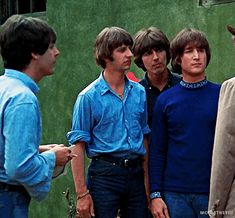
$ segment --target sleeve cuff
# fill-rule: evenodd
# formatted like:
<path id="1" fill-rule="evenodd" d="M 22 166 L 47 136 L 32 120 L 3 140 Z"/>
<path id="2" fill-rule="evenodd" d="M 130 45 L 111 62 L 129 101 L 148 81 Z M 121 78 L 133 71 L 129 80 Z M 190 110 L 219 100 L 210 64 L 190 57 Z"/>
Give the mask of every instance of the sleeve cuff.
<path id="1" fill-rule="evenodd" d="M 84 131 L 77 130 L 73 130 L 67 133 L 67 139 L 70 145 L 74 144 L 78 141 L 90 142 L 90 134 L 88 132 Z"/>

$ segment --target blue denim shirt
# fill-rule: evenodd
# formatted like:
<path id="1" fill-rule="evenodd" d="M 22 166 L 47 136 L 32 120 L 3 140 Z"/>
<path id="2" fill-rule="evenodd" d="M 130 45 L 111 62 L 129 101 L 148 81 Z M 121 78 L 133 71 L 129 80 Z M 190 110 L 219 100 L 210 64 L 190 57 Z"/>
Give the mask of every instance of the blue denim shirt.
<path id="1" fill-rule="evenodd" d="M 55 164 L 55 156 L 54 152 L 46 152 L 39 154 L 38 149 L 41 136 L 41 120 L 38 102 L 37 98 L 35 94 L 39 89 L 36 83 L 24 73 L 14 70 L 6 69 L 4 75 L 0 76 L 0 156 L 0 181 L 10 184 L 17 185 L 23 185 L 31 196 L 32 197 L 38 200 L 45 198 L 50 188 L 51 179 Z"/>
<path id="2" fill-rule="evenodd" d="M 102 73 L 101 73 L 100 77 L 92 83 L 78 95 L 74 108 L 72 126 L 72 130 L 67 135 L 68 140 L 71 145 L 79 141 L 87 142 L 86 150 L 88 157 L 91 157 L 106 153 L 116 156 L 140 156 L 145 155 L 145 150 L 143 142 L 144 134 L 148 134 L 150 130 L 147 123 L 147 107 L 145 89 L 139 84 L 126 79 L 125 85 L 124 98 L 122 99 L 111 89 L 104 79 Z"/>

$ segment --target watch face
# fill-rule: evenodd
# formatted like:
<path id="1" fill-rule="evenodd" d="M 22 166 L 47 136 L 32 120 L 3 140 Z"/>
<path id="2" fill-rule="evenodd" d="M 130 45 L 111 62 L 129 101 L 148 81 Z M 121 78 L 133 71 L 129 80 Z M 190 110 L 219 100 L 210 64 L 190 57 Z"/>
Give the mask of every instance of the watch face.
<path id="1" fill-rule="evenodd" d="M 159 192 L 154 192 L 150 194 L 150 199 L 159 198 L 161 198 L 161 193 Z"/>

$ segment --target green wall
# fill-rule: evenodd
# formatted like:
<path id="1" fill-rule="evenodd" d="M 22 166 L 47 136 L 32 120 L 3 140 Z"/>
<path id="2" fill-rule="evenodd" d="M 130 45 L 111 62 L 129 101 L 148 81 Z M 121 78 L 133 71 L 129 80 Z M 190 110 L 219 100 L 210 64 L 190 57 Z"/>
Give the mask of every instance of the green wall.
<path id="1" fill-rule="evenodd" d="M 231 40 L 231 36 L 226 30 L 226 25 L 229 24 L 235 26 L 235 3 L 224 4 L 208 8 L 198 7 L 198 0 L 134 0 L 73 0 L 67 1 L 47 0 L 47 12 L 44 18 L 54 27 L 58 34 L 57 46 L 60 50 L 61 54 L 58 58 L 56 71 L 54 75 L 43 80 L 40 83 L 41 90 L 39 96 L 43 120 L 43 143 L 67 143 L 65 135 L 70 128 L 72 115 L 72 108 L 78 93 L 99 75 L 100 69 L 95 64 L 93 56 L 93 44 L 96 36 L 105 26 L 120 26 L 127 30 L 134 35 L 139 29 L 151 26 L 155 26 L 161 29 L 171 40 L 176 33 L 185 27 L 195 27 L 205 32 L 211 45 L 212 53 L 211 63 L 207 69 L 207 75 L 210 80 L 219 83 L 235 75 L 235 49 L 232 45 Z M 69 170 L 67 176 L 52 182 L 52 189 L 46 200 L 41 203 L 32 202 L 30 208 L 30 217 L 36 218 L 41 217 L 45 218 L 50 217 L 62 218 L 66 217 L 67 211 L 67 207 L 63 192 L 68 186 L 73 192 L 73 185 L 71 171 Z M 144 73 L 133 64 L 131 70 L 137 73 L 140 78 Z"/>

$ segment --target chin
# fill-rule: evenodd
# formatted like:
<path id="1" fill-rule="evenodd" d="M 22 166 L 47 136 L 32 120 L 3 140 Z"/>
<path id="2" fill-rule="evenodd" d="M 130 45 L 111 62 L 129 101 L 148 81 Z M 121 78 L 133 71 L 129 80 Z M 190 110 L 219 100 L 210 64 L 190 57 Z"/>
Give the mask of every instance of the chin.
<path id="1" fill-rule="evenodd" d="M 53 75 L 54 74 L 54 70 L 50 70 L 52 71 L 48 71 L 47 73 L 44 74 L 47 76 Z"/>

